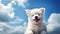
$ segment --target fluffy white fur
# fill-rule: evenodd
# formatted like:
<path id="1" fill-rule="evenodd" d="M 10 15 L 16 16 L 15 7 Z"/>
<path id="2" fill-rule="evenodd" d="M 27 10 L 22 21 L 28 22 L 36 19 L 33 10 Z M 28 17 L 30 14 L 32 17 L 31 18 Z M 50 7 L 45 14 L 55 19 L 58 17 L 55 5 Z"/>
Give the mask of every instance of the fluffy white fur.
<path id="1" fill-rule="evenodd" d="M 27 9 L 26 12 L 28 16 L 28 26 L 25 32 L 25 34 L 46 34 L 46 28 L 43 22 L 43 13 L 45 12 L 45 8 L 36 9 L 38 8 L 34 9 L 31 10 Z M 37 16 L 37 18 L 38 16 L 37 21 L 35 17 Z M 39 20 L 38 21 L 38 19 L 39 19 Z"/>

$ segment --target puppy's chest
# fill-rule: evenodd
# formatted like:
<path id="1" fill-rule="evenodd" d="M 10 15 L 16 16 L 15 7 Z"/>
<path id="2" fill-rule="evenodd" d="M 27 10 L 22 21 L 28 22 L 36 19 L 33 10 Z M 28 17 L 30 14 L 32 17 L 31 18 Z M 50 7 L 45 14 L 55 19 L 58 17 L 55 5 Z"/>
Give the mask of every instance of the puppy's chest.
<path id="1" fill-rule="evenodd" d="M 40 33 L 42 29 L 42 27 L 40 26 L 33 26 L 32 30 L 34 34 L 40 34 Z"/>
<path id="2" fill-rule="evenodd" d="M 32 30 L 36 32 L 39 31 L 43 30 L 42 29 L 42 28 L 43 27 L 39 26 L 34 25 L 33 27 L 32 25 Z"/>

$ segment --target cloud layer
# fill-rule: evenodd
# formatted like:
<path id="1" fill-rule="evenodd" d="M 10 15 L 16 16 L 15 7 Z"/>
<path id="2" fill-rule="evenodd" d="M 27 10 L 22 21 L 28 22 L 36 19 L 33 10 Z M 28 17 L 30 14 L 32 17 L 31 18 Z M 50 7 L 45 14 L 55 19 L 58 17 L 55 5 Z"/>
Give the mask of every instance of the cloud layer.
<path id="1" fill-rule="evenodd" d="M 27 23 L 26 25 L 24 22 L 23 26 L 13 26 L 3 22 L 0 22 L 0 34 L 19 34 L 24 33 L 24 32 L 26 28 Z"/>
<path id="2" fill-rule="evenodd" d="M 9 3 L 6 7 L 5 5 L 0 3 L 0 21 L 8 21 L 12 18 L 14 18 L 14 11 L 12 10 L 14 10 L 11 3 Z"/>
<path id="3" fill-rule="evenodd" d="M 2 0 L 0 0 L 0 34 L 23 34 L 26 28 L 27 23 L 24 21 L 24 19 L 21 19 L 19 16 L 15 16 L 15 12 L 14 11 L 15 10 L 14 7 L 11 5 L 18 3 L 18 6 L 22 7 L 22 8 L 25 8 L 25 4 L 27 2 L 27 0 L 11 0 L 11 2 L 10 3 L 7 3 L 7 5 L 2 4 Z M 19 24 L 19 25 L 16 25 L 16 24 Z M 21 25 L 22 22 L 23 24 Z M 16 26 L 14 26 L 15 24 Z M 22 26 L 23 25 L 23 26 Z"/>
<path id="4" fill-rule="evenodd" d="M 2 4 L 2 0 L 0 0 L 0 21 L 5 21 L 3 22 L 8 21 L 12 18 L 14 18 L 15 15 L 14 10 L 15 10 L 13 6 L 11 5 L 15 4 L 18 4 L 18 6 L 25 8 L 25 3 L 27 3 L 27 0 L 11 0 L 11 2 L 9 3 L 7 3 L 7 5 Z"/>
<path id="5" fill-rule="evenodd" d="M 60 34 L 57 32 L 60 32 L 60 28 L 59 30 L 60 26 L 60 14 L 52 13 L 54 14 L 51 14 L 48 20 L 49 25 L 48 23 L 47 28 L 47 29 L 50 34 Z"/>

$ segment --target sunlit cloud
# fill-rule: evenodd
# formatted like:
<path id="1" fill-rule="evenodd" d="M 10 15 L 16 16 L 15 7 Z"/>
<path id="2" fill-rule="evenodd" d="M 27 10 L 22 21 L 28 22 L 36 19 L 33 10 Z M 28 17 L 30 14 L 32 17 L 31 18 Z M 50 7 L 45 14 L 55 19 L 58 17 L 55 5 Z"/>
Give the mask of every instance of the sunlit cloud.
<path id="1" fill-rule="evenodd" d="M 20 34 L 25 31 L 27 23 L 26 25 L 26 23 L 23 18 L 22 20 L 20 17 L 16 16 L 15 17 L 14 7 L 12 7 L 12 5 L 14 2 L 13 3 L 9 3 L 6 5 L 2 4 L 1 2 L 0 4 L 0 34 L 16 34 L 14 33 Z M 24 0 L 15 0 L 15 4 L 17 1 L 19 6 L 25 7 L 24 3 L 27 1 Z M 17 24 L 22 23 L 23 21 L 23 26 L 16 26 L 18 25 L 14 26 L 10 25 L 11 24 Z M 13 19 L 12 21 L 10 20 Z M 0 2 L 2 1 L 0 0 Z M 15 19 L 14 20 L 14 18 L 15 18 Z M 9 22 L 8 23 L 8 21 L 9 21 Z"/>
<path id="2" fill-rule="evenodd" d="M 0 21 L 8 21 L 12 18 L 14 18 L 14 10 L 11 3 L 9 3 L 6 7 L 4 4 L 0 4 Z"/>
<path id="3" fill-rule="evenodd" d="M 60 14 L 52 13 L 54 14 L 51 14 L 48 20 L 48 23 L 47 28 L 48 32 L 51 32 L 58 28 L 60 28 Z"/>
<path id="4" fill-rule="evenodd" d="M 28 25 L 26 23 L 22 25 L 25 25 L 23 26 L 13 26 L 3 22 L 0 22 L 0 33 L 3 34 L 11 34 L 15 33 L 19 34 L 24 33 L 24 32 L 26 28 L 25 26 Z"/>

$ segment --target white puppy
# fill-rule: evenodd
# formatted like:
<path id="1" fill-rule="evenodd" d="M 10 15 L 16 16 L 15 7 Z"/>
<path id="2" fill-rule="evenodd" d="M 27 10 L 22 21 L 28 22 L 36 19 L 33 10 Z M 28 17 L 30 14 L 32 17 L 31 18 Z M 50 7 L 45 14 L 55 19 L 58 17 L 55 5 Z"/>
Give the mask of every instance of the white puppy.
<path id="1" fill-rule="evenodd" d="M 28 16 L 28 26 L 25 32 L 25 34 L 46 34 L 46 28 L 44 24 L 43 23 L 43 14 L 45 10 L 45 8 L 36 9 L 38 8 L 34 9 L 31 10 L 27 9 L 26 12 Z"/>

